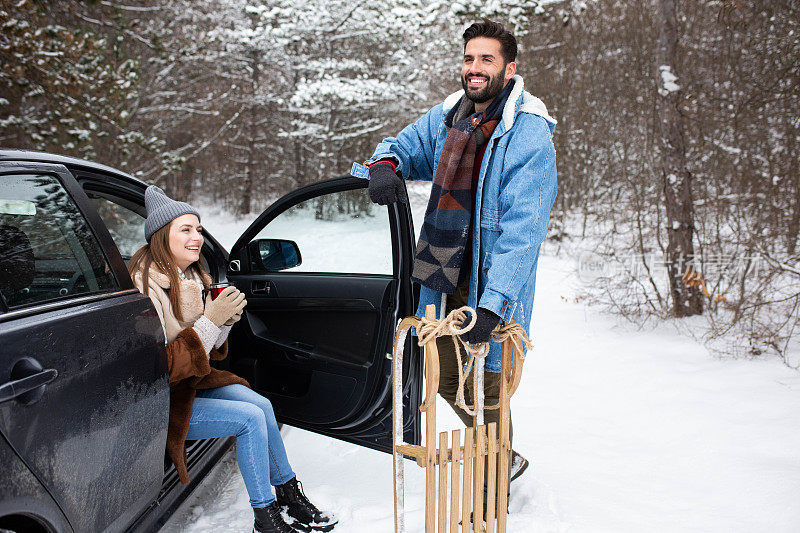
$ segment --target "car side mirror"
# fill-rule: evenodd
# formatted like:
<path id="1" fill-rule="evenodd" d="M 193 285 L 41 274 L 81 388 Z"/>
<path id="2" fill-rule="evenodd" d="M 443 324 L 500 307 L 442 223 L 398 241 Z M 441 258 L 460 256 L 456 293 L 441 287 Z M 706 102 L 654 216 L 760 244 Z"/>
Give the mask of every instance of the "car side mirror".
<path id="1" fill-rule="evenodd" d="M 248 245 L 251 269 L 252 272 L 275 272 L 285 270 L 300 265 L 302 262 L 301 254 L 297 245 L 294 241 L 278 239 L 257 239 L 250 242 Z"/>

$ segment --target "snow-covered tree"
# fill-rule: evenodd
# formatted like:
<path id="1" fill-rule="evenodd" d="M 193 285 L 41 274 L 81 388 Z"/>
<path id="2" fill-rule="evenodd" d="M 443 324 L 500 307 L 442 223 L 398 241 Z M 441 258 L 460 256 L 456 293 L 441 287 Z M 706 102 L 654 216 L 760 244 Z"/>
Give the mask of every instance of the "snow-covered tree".
<path id="1" fill-rule="evenodd" d="M 140 62 L 128 54 L 121 42 L 125 39 L 124 26 L 112 24 L 99 28 L 89 24 L 78 27 L 75 21 L 86 17 L 80 5 L 70 2 L 57 4 L 21 1 L 0 3 L 0 141 L 4 146 L 54 151 L 92 158 L 107 150 L 122 150 L 137 144 L 149 150 L 159 150 L 159 139 L 143 135 L 129 127 L 132 102 L 137 96 Z"/>
<path id="2" fill-rule="evenodd" d="M 282 187 L 295 186 L 346 172 L 353 160 L 363 160 L 372 149 L 378 132 L 419 112 L 422 108 L 409 110 L 408 103 L 424 100 L 424 89 L 429 81 L 424 74 L 431 69 L 428 47 L 435 39 L 435 22 L 440 13 L 425 8 L 417 1 L 357 3 L 341 0 L 298 3 L 285 0 L 266 2 L 227 0 L 224 5 L 229 21 L 208 34 L 219 49 L 219 60 L 223 69 L 245 86 L 249 101 L 244 134 L 247 139 L 240 142 L 246 162 L 242 180 L 244 190 L 241 211 L 249 211 L 255 172 L 250 170 L 255 164 L 272 161 L 259 171 L 266 176 L 283 176 Z"/>

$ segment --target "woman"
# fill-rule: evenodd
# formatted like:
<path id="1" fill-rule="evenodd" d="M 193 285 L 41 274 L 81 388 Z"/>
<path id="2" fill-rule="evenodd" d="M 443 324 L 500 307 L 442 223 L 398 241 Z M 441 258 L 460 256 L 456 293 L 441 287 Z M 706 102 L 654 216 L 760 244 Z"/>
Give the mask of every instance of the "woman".
<path id="1" fill-rule="evenodd" d="M 188 483 L 185 440 L 236 435 L 237 461 L 245 483 L 255 515 L 254 530 L 259 533 L 289 533 L 297 531 L 281 518 L 281 507 L 294 519 L 293 525 L 303 531 L 314 529 L 328 532 L 337 523 L 331 516 L 318 510 L 305 496 L 290 466 L 270 401 L 251 390 L 245 380 L 231 373 L 211 368 L 208 361 L 224 359 L 227 355 L 227 337 L 232 325 L 239 320 L 246 304 L 243 294 L 234 287 L 227 287 L 215 300 L 208 296 L 203 304 L 202 292 L 212 281 L 200 264 L 200 251 L 203 244 L 199 214 L 191 205 L 169 199 L 159 187 L 149 186 L 145 194 L 146 217 L 145 228 L 146 244 L 135 253 L 128 266 L 137 288 L 152 300 L 164 329 L 170 382 L 170 406 L 167 451 L 183 483 Z M 275 486 L 277 497 L 273 495 L 270 485 Z"/>

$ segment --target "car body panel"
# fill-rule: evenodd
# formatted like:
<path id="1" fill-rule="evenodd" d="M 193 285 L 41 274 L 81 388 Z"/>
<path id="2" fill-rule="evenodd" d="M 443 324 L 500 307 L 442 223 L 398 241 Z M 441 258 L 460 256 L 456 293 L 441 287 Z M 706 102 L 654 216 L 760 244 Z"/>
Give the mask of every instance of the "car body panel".
<path id="1" fill-rule="evenodd" d="M 48 487 L 76 530 L 103 529 L 129 511 L 131 522 L 135 517 L 136 503 L 143 495 L 153 500 L 160 490 L 163 474 L 163 453 L 168 419 L 169 391 L 162 328 L 149 299 L 140 294 L 124 292 L 121 296 L 0 323 L 0 336 L 4 347 L 0 363 L 0 375 L 9 376 L 15 364 L 22 358 L 33 357 L 44 369 L 54 368 L 59 374 L 48 386 L 40 400 L 28 406 L 14 400 L 0 404 L 0 431 L 38 479 Z"/>
<path id="2" fill-rule="evenodd" d="M 0 477 L 3 481 L 3 496 L 0 500 L 0 517 L 17 516 L 31 517 L 46 528 L 61 532 L 73 531 L 70 524 L 52 496 L 13 450 L 4 437 L 0 434 Z M 0 520 L 0 528 L 4 527 Z"/>

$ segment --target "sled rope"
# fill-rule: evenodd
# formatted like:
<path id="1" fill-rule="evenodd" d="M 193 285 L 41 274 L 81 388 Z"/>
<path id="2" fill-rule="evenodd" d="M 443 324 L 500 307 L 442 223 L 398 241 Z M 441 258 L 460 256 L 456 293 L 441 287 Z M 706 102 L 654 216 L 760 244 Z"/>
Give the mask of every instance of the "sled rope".
<path id="1" fill-rule="evenodd" d="M 489 352 L 489 343 L 481 343 L 473 345 L 462 340 L 460 336 L 469 331 L 473 328 L 477 319 L 477 313 L 467 305 L 452 311 L 444 318 L 440 320 L 422 317 L 417 328 L 419 346 L 423 347 L 429 342 L 443 336 L 450 336 L 454 345 L 458 363 L 459 381 L 456 397 L 456 404 L 471 416 L 476 416 L 476 408 L 474 402 L 472 406 L 467 405 L 464 395 L 464 387 L 468 374 L 472 369 L 477 358 L 485 359 Z M 492 333 L 493 340 L 501 344 L 509 339 L 514 347 L 515 354 L 524 362 L 525 350 L 533 348 L 533 343 L 520 325 L 513 321 L 505 324 L 499 324 Z M 462 345 L 465 352 L 470 355 L 465 369 L 462 357 Z M 479 386 L 477 382 L 478 378 L 477 372 L 473 372 L 473 389 L 478 390 Z M 484 406 L 484 410 L 500 409 L 500 403 L 494 405 Z"/>

